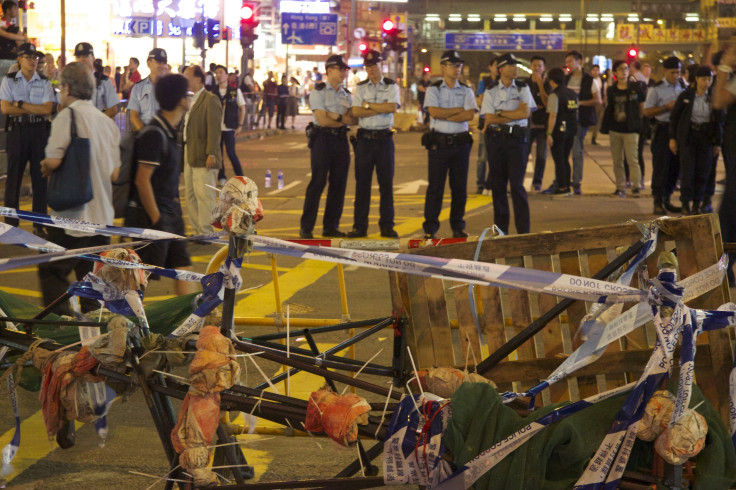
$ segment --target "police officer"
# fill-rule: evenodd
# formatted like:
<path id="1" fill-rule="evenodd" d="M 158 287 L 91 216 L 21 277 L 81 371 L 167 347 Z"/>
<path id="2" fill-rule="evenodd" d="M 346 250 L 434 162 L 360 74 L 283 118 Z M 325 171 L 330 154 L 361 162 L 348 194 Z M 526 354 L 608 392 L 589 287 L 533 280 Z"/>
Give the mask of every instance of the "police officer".
<path id="1" fill-rule="evenodd" d="M 45 214 L 47 210 L 47 181 L 42 175 L 40 162 L 44 159 L 44 150 L 49 135 L 50 125 L 48 117 L 52 112 L 56 97 L 49 81 L 37 73 L 38 56 L 35 46 L 29 43 L 24 43 L 17 48 L 20 71 L 8 73 L 0 85 L 0 111 L 7 116 L 6 125 L 6 147 L 8 167 L 4 203 L 6 207 L 18 208 L 22 181 L 26 163 L 30 161 L 33 197 L 32 211 Z M 17 227 L 19 220 L 6 218 L 6 223 Z M 42 234 L 41 227 L 35 226 L 36 232 Z"/>
<path id="2" fill-rule="evenodd" d="M 349 67 L 340 55 L 331 55 L 326 62 L 326 82 L 318 82 L 308 98 L 314 117 L 312 128 L 308 128 L 312 176 L 307 188 L 301 221 L 300 238 L 313 239 L 313 230 L 317 216 L 321 194 L 329 180 L 323 220 L 323 237 L 346 237 L 345 233 L 339 231 L 339 223 L 342 214 L 350 160 L 349 146 L 347 137 L 348 125 L 357 122 L 352 115 L 352 97 L 343 84 Z"/>
<path id="3" fill-rule="evenodd" d="M 527 194 L 523 184 L 527 166 L 529 136 L 528 119 L 531 113 L 537 108 L 530 90 L 526 82 L 515 80 L 517 73 L 517 60 L 510 52 L 499 57 L 498 64 L 501 82 L 486 93 L 481 110 L 486 118 L 486 143 L 489 155 L 495 155 L 489 161 L 489 181 L 493 199 L 494 223 L 507 235 L 510 218 L 506 187 L 510 185 L 517 233 L 521 234 L 530 232 L 530 220 Z"/>
<path id="4" fill-rule="evenodd" d="M 674 56 L 668 58 L 663 62 L 664 78 L 648 90 L 644 106 L 644 115 L 649 118 L 653 117 L 657 120 L 653 130 L 651 145 L 652 157 L 652 182 L 651 186 L 654 203 L 653 214 L 663 215 L 669 212 L 676 213 L 681 211 L 680 207 L 673 206 L 670 202 L 671 195 L 674 191 L 679 172 L 679 158 L 669 150 L 669 138 L 670 113 L 679 94 L 686 88 L 680 77 L 680 60 Z"/>
<path id="5" fill-rule="evenodd" d="M 373 169 L 375 168 L 380 194 L 380 212 L 379 225 L 381 236 L 389 238 L 399 238 L 394 228 L 393 181 L 394 169 L 393 114 L 400 105 L 398 87 L 394 80 L 382 76 L 381 67 L 381 54 L 373 49 L 364 55 L 364 65 L 368 78 L 357 85 L 353 99 L 352 115 L 358 118 L 360 127 L 355 145 L 355 178 L 356 182 L 354 220 L 353 230 L 347 234 L 352 238 L 365 237 L 367 233 Z"/>
<path id="6" fill-rule="evenodd" d="M 450 50 L 443 53 L 441 59 L 441 70 L 442 78 L 428 87 L 425 98 L 425 104 L 431 117 L 430 131 L 423 136 L 423 144 L 428 150 L 428 186 L 425 199 L 423 230 L 426 238 L 435 238 L 439 227 L 439 215 L 441 210 L 446 178 L 449 172 L 449 178 L 451 193 L 450 224 L 455 238 L 467 237 L 464 216 L 467 197 L 467 182 L 470 152 L 472 143 L 468 122 L 473 119 L 477 106 L 472 89 L 458 80 L 464 62 L 457 51 Z"/>
<path id="7" fill-rule="evenodd" d="M 156 83 L 158 79 L 168 74 L 167 54 L 165 50 L 161 48 L 155 48 L 148 53 L 147 65 L 150 71 L 149 76 L 134 85 L 130 93 L 127 108 L 130 114 L 130 121 L 135 131 L 140 131 L 144 125 L 149 123 L 159 110 L 159 106 L 154 93 Z"/>
<path id="8" fill-rule="evenodd" d="M 119 98 L 111 81 L 108 77 L 101 73 L 94 70 L 94 53 L 92 45 L 82 41 L 75 46 L 74 55 L 77 61 L 85 64 L 90 68 L 95 78 L 96 84 L 91 100 L 93 104 L 111 118 L 115 116 L 118 111 Z"/>

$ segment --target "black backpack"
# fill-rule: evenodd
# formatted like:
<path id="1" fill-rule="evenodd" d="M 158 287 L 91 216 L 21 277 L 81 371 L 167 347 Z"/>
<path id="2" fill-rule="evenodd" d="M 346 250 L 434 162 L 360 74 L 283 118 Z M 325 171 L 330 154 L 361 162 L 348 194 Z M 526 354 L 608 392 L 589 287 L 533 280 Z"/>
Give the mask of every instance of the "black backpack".
<path id="1" fill-rule="evenodd" d="M 118 179 L 113 182 L 113 205 L 115 214 L 115 218 L 123 218 L 131 195 L 131 188 L 135 180 L 135 173 L 137 165 L 135 150 L 137 139 L 142 135 L 148 131 L 158 131 L 162 139 L 162 146 L 164 149 L 164 158 L 168 158 L 168 139 L 166 134 L 163 129 L 155 125 L 148 125 L 139 132 L 130 132 L 122 138 L 120 143 L 121 163 Z"/>

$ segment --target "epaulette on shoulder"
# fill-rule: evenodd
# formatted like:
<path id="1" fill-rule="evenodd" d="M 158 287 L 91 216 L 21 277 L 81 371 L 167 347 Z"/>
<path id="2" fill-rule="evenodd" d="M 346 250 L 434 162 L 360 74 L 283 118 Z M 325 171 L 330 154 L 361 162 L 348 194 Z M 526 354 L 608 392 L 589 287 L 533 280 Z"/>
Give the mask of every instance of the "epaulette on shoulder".
<path id="1" fill-rule="evenodd" d="M 515 82 L 516 86 L 519 88 L 525 87 L 528 86 L 528 80 L 521 80 L 517 79 Z"/>
<path id="2" fill-rule="evenodd" d="M 660 86 L 660 85 L 664 84 L 664 79 L 660 80 L 660 81 L 655 83 L 654 87 Z"/>
<path id="3" fill-rule="evenodd" d="M 431 86 L 438 87 L 440 87 L 442 84 L 443 80 L 441 79 L 431 84 Z"/>
<path id="4" fill-rule="evenodd" d="M 147 79 L 148 81 L 148 77 L 147 77 L 145 78 L 144 78 L 134 84 L 134 86 L 142 83 L 146 81 Z"/>
<path id="5" fill-rule="evenodd" d="M 11 78 L 15 78 L 18 72 L 16 71 L 14 72 L 8 72 L 6 75 L 6 77 Z"/>
<path id="6" fill-rule="evenodd" d="M 388 84 L 386 85 L 391 85 L 396 84 L 396 81 L 393 79 L 387 78 L 389 77 L 384 77 L 384 83 Z"/>
<path id="7" fill-rule="evenodd" d="M 315 89 L 319 91 L 323 90 L 325 88 L 326 84 L 323 82 L 319 82 L 315 84 Z"/>
<path id="8" fill-rule="evenodd" d="M 350 90 L 346 89 L 348 88 L 343 87 L 343 89 L 347 94 L 351 94 Z"/>
<path id="9" fill-rule="evenodd" d="M 366 78 L 366 79 L 358 83 L 357 85 L 364 85 L 368 83 L 369 83 L 370 79 Z"/>
<path id="10" fill-rule="evenodd" d="M 458 81 L 458 84 L 464 87 L 469 88 L 469 84 L 468 86 L 467 84 L 460 81 Z"/>

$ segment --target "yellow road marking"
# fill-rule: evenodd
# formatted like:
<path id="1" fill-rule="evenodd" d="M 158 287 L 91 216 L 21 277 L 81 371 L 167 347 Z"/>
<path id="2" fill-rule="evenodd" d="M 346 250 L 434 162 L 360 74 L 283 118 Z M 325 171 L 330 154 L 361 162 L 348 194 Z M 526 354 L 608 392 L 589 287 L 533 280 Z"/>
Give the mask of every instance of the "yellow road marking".
<path id="1" fill-rule="evenodd" d="M 13 269 L 5 271 L 0 271 L 0 274 L 17 273 L 35 272 L 38 269 L 35 267 L 29 267 L 25 268 L 21 268 Z"/>
<path id="2" fill-rule="evenodd" d="M 41 292 L 39 291 L 3 286 L 3 291 L 10 294 L 29 297 L 37 298 L 41 298 L 42 296 Z"/>

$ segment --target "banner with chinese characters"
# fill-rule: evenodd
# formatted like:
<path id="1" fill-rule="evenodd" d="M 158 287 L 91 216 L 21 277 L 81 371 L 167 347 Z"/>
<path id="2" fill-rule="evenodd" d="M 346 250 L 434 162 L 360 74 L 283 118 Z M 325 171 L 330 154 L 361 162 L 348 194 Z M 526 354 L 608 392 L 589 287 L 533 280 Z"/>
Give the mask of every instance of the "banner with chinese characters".
<path id="1" fill-rule="evenodd" d="M 153 0 L 112 0 L 113 25 L 113 34 L 127 36 L 142 36 L 151 35 L 155 32 L 158 37 L 179 37 L 184 33 L 190 37 L 193 23 L 209 19 L 222 20 L 221 0 L 158 0 L 155 10 Z"/>
<path id="2" fill-rule="evenodd" d="M 638 43 L 642 44 L 655 43 L 701 43 L 706 42 L 706 29 L 675 29 L 677 28 L 666 29 L 656 28 L 654 24 L 639 24 L 638 37 L 637 36 L 636 24 L 621 23 L 616 25 L 616 41 L 626 43 Z M 719 27 L 725 27 L 720 22 L 719 18 Z M 736 19 L 732 19 L 735 21 L 733 27 L 736 27 Z"/>

